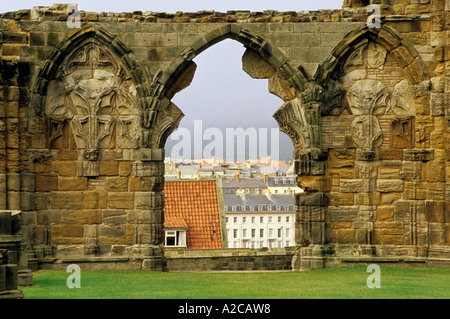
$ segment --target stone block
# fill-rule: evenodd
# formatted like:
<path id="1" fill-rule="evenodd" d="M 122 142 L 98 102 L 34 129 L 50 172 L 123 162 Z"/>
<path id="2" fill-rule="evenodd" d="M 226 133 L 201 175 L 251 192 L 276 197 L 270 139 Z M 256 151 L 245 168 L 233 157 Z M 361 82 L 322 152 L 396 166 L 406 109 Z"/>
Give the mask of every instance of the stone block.
<path id="1" fill-rule="evenodd" d="M 377 191 L 382 192 L 380 193 L 397 192 L 402 192 L 404 187 L 404 181 L 399 179 L 391 179 L 387 180 L 382 179 L 378 179 L 377 182 Z"/>
<path id="2" fill-rule="evenodd" d="M 299 193 L 301 194 L 296 194 L 296 205 L 299 206 L 327 206 L 328 204 L 328 196 L 324 193 L 314 193 L 310 194 L 306 193 Z"/>
<path id="3" fill-rule="evenodd" d="M 58 177 L 53 175 L 43 174 L 36 174 L 36 191 L 39 192 L 54 191 L 58 190 Z"/>
<path id="4" fill-rule="evenodd" d="M 100 161 L 99 164 L 99 174 L 102 176 L 117 176 L 119 173 L 119 162 L 117 161 Z"/>
<path id="5" fill-rule="evenodd" d="M 445 221 L 445 202 L 443 201 L 425 201 L 425 208 L 426 220 L 431 223 L 435 222 L 440 223 L 444 223 Z"/>
<path id="6" fill-rule="evenodd" d="M 347 193 L 347 192 L 352 193 L 370 192 L 369 191 L 369 187 L 370 187 L 368 179 L 341 179 L 340 182 L 340 192 Z"/>
<path id="7" fill-rule="evenodd" d="M 84 208 L 87 209 L 95 209 L 99 208 L 99 193 L 97 192 L 84 192 Z"/>
<path id="8" fill-rule="evenodd" d="M 97 210 L 82 210 L 78 211 L 66 211 L 62 213 L 61 222 L 62 224 L 75 225 L 94 224 L 98 224 L 102 222 L 102 216 L 101 211 Z"/>
<path id="9" fill-rule="evenodd" d="M 376 216 L 376 220 L 379 221 L 383 222 L 388 221 L 394 221 L 394 206 L 390 205 L 382 205 L 384 206 L 379 206 L 377 207 Z"/>
<path id="10" fill-rule="evenodd" d="M 59 191 L 61 192 L 51 192 L 49 200 L 50 207 L 54 209 L 62 209 L 66 210 L 71 209 L 84 209 L 84 201 L 83 192 L 65 192 Z"/>
<path id="11" fill-rule="evenodd" d="M 63 191 L 83 191 L 87 190 L 87 178 L 85 177 L 58 177 L 58 190 Z"/>
<path id="12" fill-rule="evenodd" d="M 76 176 L 76 163 L 73 161 L 55 161 L 52 163 L 53 171 L 57 173 L 58 173 L 59 176 L 70 177 Z"/>
<path id="13" fill-rule="evenodd" d="M 5 271 L 5 290 L 16 290 L 18 287 L 18 266 L 15 264 L 6 264 L 2 266 L 0 266 L 0 267 L 4 267 Z"/>
<path id="14" fill-rule="evenodd" d="M 434 159 L 434 150 L 432 149 L 412 149 L 408 150 L 404 150 L 404 160 L 407 161 L 429 161 Z"/>
<path id="15" fill-rule="evenodd" d="M 118 192 L 124 192 L 128 191 L 128 178 L 126 177 L 107 177 L 106 180 L 106 189 L 107 191 Z"/>
<path id="16" fill-rule="evenodd" d="M 343 206 L 337 207 L 331 206 L 328 208 L 328 212 L 329 220 L 332 222 L 352 222 L 356 220 L 358 216 L 358 210 L 359 212 L 358 206 Z"/>
<path id="17" fill-rule="evenodd" d="M 134 195 L 133 193 L 121 192 L 112 192 L 108 193 L 108 204 L 109 208 L 116 209 L 133 209 L 134 207 Z"/>

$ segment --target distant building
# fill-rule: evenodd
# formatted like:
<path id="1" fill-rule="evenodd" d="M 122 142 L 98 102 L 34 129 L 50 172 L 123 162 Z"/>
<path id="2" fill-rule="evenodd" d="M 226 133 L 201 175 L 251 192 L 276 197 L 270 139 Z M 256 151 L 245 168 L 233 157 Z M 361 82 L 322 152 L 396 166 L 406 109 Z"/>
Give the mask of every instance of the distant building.
<path id="1" fill-rule="evenodd" d="M 295 213 L 296 209 L 293 196 L 285 195 L 274 195 L 266 191 L 264 195 L 248 195 L 240 191 L 236 195 L 224 194 L 224 205 L 228 244 L 228 248 L 261 248 L 265 247 L 274 248 L 282 248 L 291 246 L 295 246 Z"/>
<path id="2" fill-rule="evenodd" d="M 262 194 L 265 189 L 267 189 L 266 181 L 261 178 L 241 178 L 238 172 L 233 179 L 233 177 L 229 178 L 223 178 L 222 181 L 223 194 L 236 194 L 237 190 L 241 190 L 247 194 L 255 195 Z"/>
<path id="3" fill-rule="evenodd" d="M 272 194 L 294 194 L 303 192 L 303 190 L 299 187 L 297 182 L 297 178 L 293 176 L 292 177 L 288 176 L 279 176 L 275 177 L 268 177 L 267 186 L 269 190 Z"/>
<path id="4" fill-rule="evenodd" d="M 165 244 L 166 248 L 174 247 L 192 249 L 211 249 L 222 248 L 224 239 L 219 204 L 219 192 L 216 180 L 177 180 L 175 181 L 166 181 L 164 190 L 165 198 L 165 219 L 164 223 L 165 231 Z"/>

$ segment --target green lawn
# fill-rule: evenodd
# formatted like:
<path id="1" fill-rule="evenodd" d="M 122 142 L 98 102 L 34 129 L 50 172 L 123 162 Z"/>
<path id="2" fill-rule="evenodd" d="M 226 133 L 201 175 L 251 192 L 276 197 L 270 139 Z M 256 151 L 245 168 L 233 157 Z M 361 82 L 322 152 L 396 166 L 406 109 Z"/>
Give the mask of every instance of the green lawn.
<path id="1" fill-rule="evenodd" d="M 369 274 L 364 267 L 333 268 L 314 270 L 307 272 L 264 272 L 182 273 L 170 272 L 160 273 L 144 271 L 81 271 L 81 288 L 68 289 L 66 280 L 70 273 L 54 270 L 40 270 L 34 273 L 34 285 L 30 287 L 20 287 L 26 298 L 41 299 L 103 299 L 166 299 L 256 299 L 357 298 L 421 298 L 446 299 L 450 298 L 450 269 L 381 267 L 381 288 L 367 288 L 366 281 Z"/>

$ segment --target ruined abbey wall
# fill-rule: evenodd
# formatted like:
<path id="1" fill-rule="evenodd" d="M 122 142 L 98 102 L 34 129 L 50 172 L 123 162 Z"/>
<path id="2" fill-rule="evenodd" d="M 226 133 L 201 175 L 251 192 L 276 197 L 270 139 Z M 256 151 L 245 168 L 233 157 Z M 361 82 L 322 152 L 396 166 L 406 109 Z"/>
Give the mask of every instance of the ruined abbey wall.
<path id="1" fill-rule="evenodd" d="M 295 196 L 298 207 L 296 226 L 298 248 L 292 264 L 295 269 L 307 269 L 355 261 L 383 259 L 449 265 L 450 249 L 448 123 L 450 53 L 449 48 L 450 2 L 442 0 L 419 1 L 381 1 L 381 24 L 371 29 L 366 23 L 368 16 L 364 1 L 346 1 L 342 10 L 325 10 L 310 12 L 237 12 L 157 13 L 149 12 L 115 13 L 81 12 L 81 25 L 74 28 L 68 21 L 67 5 L 57 5 L 1 14 L 0 19 L 0 158 L 0 210 L 22 210 L 23 233 L 26 245 L 41 262 L 92 261 L 120 267 L 124 262 L 131 268 L 160 269 L 164 268 L 163 235 L 164 144 L 166 139 L 178 125 L 184 114 L 170 99 L 191 83 L 196 67 L 193 58 L 217 42 L 229 38 L 242 43 L 247 49 L 242 59 L 244 70 L 254 78 L 268 78 L 268 91 L 282 98 L 284 105 L 274 105 L 274 116 L 283 132 L 290 136 L 295 147 L 294 158 L 298 182 L 306 192 Z"/>

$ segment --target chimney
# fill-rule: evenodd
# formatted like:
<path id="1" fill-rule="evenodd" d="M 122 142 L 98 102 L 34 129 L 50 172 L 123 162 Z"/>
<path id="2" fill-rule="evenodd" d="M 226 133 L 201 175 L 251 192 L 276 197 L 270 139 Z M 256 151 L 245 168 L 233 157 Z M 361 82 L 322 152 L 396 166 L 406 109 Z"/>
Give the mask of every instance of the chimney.
<path id="1" fill-rule="evenodd" d="M 176 171 L 176 175 L 178 180 L 181 180 L 181 172 L 178 168 Z"/>
<path id="2" fill-rule="evenodd" d="M 235 175 L 236 180 L 238 183 L 240 179 L 240 175 L 238 171 Z"/>
<path id="3" fill-rule="evenodd" d="M 271 195 L 272 195 L 270 191 L 271 190 L 264 190 L 264 192 L 266 196 L 270 201 L 271 199 Z"/>
<path id="4" fill-rule="evenodd" d="M 268 184 L 268 176 L 266 173 L 264 176 L 264 183 L 267 184 Z"/>
<path id="5" fill-rule="evenodd" d="M 289 167 L 292 166 L 292 161 L 289 161 Z"/>
<path id="6" fill-rule="evenodd" d="M 173 169 L 176 169 L 177 167 L 177 163 L 173 163 Z"/>
<path id="7" fill-rule="evenodd" d="M 199 161 L 198 166 L 199 170 L 202 166 L 202 165 Z"/>
<path id="8" fill-rule="evenodd" d="M 236 194 L 241 197 L 242 200 L 245 200 L 246 198 L 245 190 L 241 189 L 237 189 L 239 190 L 236 190 Z"/>

